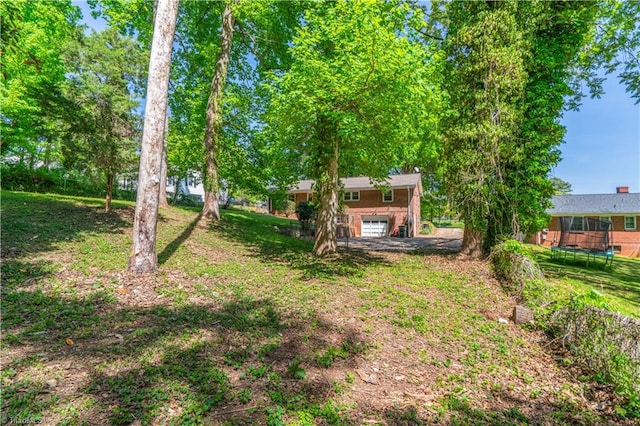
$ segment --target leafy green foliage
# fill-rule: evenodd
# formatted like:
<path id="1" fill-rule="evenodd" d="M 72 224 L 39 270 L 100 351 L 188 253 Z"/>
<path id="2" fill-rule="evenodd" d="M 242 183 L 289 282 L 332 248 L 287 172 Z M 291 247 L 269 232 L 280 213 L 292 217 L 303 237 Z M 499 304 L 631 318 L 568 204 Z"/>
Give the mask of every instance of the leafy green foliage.
<path id="1" fill-rule="evenodd" d="M 585 82 L 592 97 L 599 97 L 603 93 L 602 86 L 604 79 L 601 74 L 602 69 L 607 74 L 617 72 L 620 82 L 626 85 L 627 91 L 631 97 L 636 99 L 636 103 L 640 102 L 640 4 L 636 1 L 603 0 L 593 3 L 596 24 L 591 27 L 585 48 L 581 52 L 579 61 L 576 68 L 577 73 L 573 82 L 574 89 L 579 95 L 584 95 L 580 86 L 580 82 Z M 579 98 L 573 104 L 578 105 Z"/>
<path id="2" fill-rule="evenodd" d="M 553 186 L 554 190 L 554 195 L 566 195 L 571 193 L 572 192 L 572 188 L 570 183 L 556 177 L 551 177 L 550 180 Z"/>
<path id="3" fill-rule="evenodd" d="M 532 298 L 532 294 L 536 289 L 540 287 L 540 281 L 544 279 L 542 272 L 533 259 L 531 253 L 526 246 L 515 240 L 506 240 L 493 248 L 490 258 L 494 274 L 499 278 L 506 292 L 514 296 L 520 301 L 535 303 L 540 301 L 540 297 Z"/>
<path id="4" fill-rule="evenodd" d="M 68 168 L 93 169 L 101 171 L 112 182 L 108 192 L 112 189 L 114 178 L 118 172 L 134 170 L 137 157 L 135 153 L 140 135 L 140 116 L 134 111 L 139 105 L 134 88 L 139 87 L 145 68 L 147 55 L 137 42 L 120 35 L 114 27 L 99 33 L 94 32 L 89 36 L 78 35 L 78 41 L 67 46 L 65 57 L 72 71 L 67 75 L 68 81 L 64 94 L 72 101 L 73 113 L 67 118 L 70 125 L 68 137 L 63 146 L 64 162 Z"/>
<path id="5" fill-rule="evenodd" d="M 425 121 L 431 123 L 430 115 L 438 101 L 433 75 L 437 61 L 419 45 L 410 40 L 411 29 L 405 25 L 405 19 L 420 19 L 418 14 L 404 5 L 358 2 L 323 3 L 308 13 L 303 26 L 294 39 L 292 51 L 294 59 L 291 70 L 272 84 L 273 98 L 267 118 L 279 147 L 290 155 L 289 165 L 313 178 L 319 177 L 322 147 L 328 142 L 322 136 L 320 125 L 324 120 L 334 126 L 339 139 L 340 173 L 361 174 L 383 179 L 395 164 L 399 153 L 395 148 L 407 145 L 406 138 L 417 138 L 423 136 Z"/>
<path id="6" fill-rule="evenodd" d="M 310 201 L 301 201 L 296 207 L 295 212 L 300 222 L 308 222 L 313 221 L 316 217 L 316 207 L 314 203 Z"/>
<path id="7" fill-rule="evenodd" d="M 468 228 L 482 235 L 485 251 L 505 237 L 520 237 L 543 226 L 547 218 L 544 211 L 554 190 L 547 177 L 551 169 L 559 160 L 559 145 L 565 132 L 559 122 L 565 103 L 564 97 L 575 93 L 569 85 L 574 67 L 578 62 L 581 48 L 588 42 L 597 7 L 594 3 L 525 2 L 471 3 L 453 2 L 446 5 L 446 21 L 447 29 L 444 48 L 449 58 L 446 83 L 454 112 L 446 123 L 446 141 L 445 148 L 447 187 L 450 196 Z"/>
<path id="8" fill-rule="evenodd" d="M 388 3 L 356 1 L 351 2 L 320 3 L 308 12 L 293 41 L 291 69 L 283 75 L 275 75 L 270 86 L 271 102 L 265 118 L 269 126 L 265 131 L 273 149 L 285 157 L 279 161 L 286 169 L 280 175 L 284 181 L 304 175 L 314 179 L 318 187 L 319 201 L 318 231 L 315 250 L 319 255 L 335 252 L 335 232 L 331 233 L 338 204 L 338 175 L 366 175 L 377 181 L 386 178 L 390 170 L 405 159 L 413 161 L 419 151 L 428 156 L 434 153 L 434 139 L 426 134 L 434 130 L 438 115 L 435 111 L 440 102 L 436 76 L 439 62 L 435 54 L 415 41 L 413 25 L 424 17 L 420 13 L 401 1 Z"/>
<path id="9" fill-rule="evenodd" d="M 620 315 L 611 313 L 611 307 L 602 294 L 593 289 L 573 295 L 567 300 L 559 296 L 557 291 L 543 276 L 537 264 L 532 259 L 533 253 L 529 248 L 514 240 L 508 240 L 494 247 L 491 254 L 491 261 L 494 273 L 500 278 L 506 291 L 535 308 L 537 326 L 567 341 L 572 352 L 578 360 L 603 381 L 615 384 L 617 393 L 623 397 L 624 402 L 615 408 L 621 415 L 638 416 L 640 407 L 638 383 L 640 379 L 637 359 L 632 359 L 633 345 L 638 339 L 638 322 Z"/>
<path id="10" fill-rule="evenodd" d="M 33 192 L 48 192 L 60 194 L 83 196 L 104 196 L 106 180 L 104 176 L 100 174 L 55 168 L 49 170 L 45 168 L 30 169 L 19 164 L 5 164 L 0 169 L 2 176 L 2 188 L 6 190 Z M 115 198 L 128 199 L 133 199 L 133 191 L 125 188 L 114 188 L 113 194 Z"/>
<path id="11" fill-rule="evenodd" d="M 0 14 L 2 18 L 2 27 L 1 38 L 2 46 L 0 82 L 0 104 L 2 104 L 2 120 L 3 128 L 0 144 L 2 156 L 11 153 L 21 156 L 36 156 L 38 152 L 55 150 L 60 138 L 58 131 L 57 117 L 64 111 L 65 105 L 60 101 L 61 85 L 65 79 L 66 68 L 63 58 L 67 41 L 71 39 L 80 16 L 80 9 L 69 0 L 41 3 L 25 0 L 0 3 Z"/>
<path id="12" fill-rule="evenodd" d="M 616 410 L 621 416 L 640 417 L 640 360 L 633 358 L 635 353 L 633 348 L 640 337 L 639 323 L 604 310 L 606 306 L 601 295 L 594 291 L 586 294 L 574 297 L 566 308 L 555 315 L 554 325 L 560 330 L 556 331 L 567 341 L 572 352 L 580 363 L 584 364 L 600 381 L 615 384 L 617 393 L 623 397 L 625 402 L 617 406 Z"/>

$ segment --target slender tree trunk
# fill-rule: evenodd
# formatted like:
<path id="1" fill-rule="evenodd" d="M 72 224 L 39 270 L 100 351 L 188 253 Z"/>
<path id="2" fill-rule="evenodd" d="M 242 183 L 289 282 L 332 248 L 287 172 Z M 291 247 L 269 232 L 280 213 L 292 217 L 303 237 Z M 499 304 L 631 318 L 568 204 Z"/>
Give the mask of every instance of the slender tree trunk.
<path id="1" fill-rule="evenodd" d="M 172 47 L 178 10 L 179 0 L 159 0 L 157 4 L 149 67 L 144 124 L 138 182 L 136 205 L 134 220 L 132 252 L 128 264 L 128 270 L 138 273 L 148 273 L 157 270 L 156 232 L 164 131 L 167 105 L 167 97 Z"/>
<path id="2" fill-rule="evenodd" d="M 106 195 L 105 202 L 105 212 L 108 213 L 111 211 L 111 206 L 113 189 L 114 177 L 114 173 L 108 170 L 107 175 Z"/>
<path id="3" fill-rule="evenodd" d="M 338 159 L 339 152 L 338 147 L 338 139 L 333 130 L 329 126 L 320 130 L 326 134 L 322 139 L 327 144 L 320 148 L 328 150 L 322 156 L 325 163 L 320 173 L 319 186 L 319 195 L 320 207 L 316 221 L 317 227 L 314 248 L 314 255 L 321 256 L 337 253 L 337 219 L 339 188 Z"/>
<path id="4" fill-rule="evenodd" d="M 175 182 L 174 185 L 174 193 L 172 199 L 172 204 L 175 205 L 176 205 L 177 202 L 179 197 L 180 183 L 181 185 L 182 179 L 179 177 L 177 177 Z"/>
<path id="5" fill-rule="evenodd" d="M 202 213 L 204 217 L 216 221 L 220 219 L 218 200 L 219 196 L 218 169 L 217 161 L 222 135 L 222 105 L 224 89 L 228 67 L 233 36 L 234 17 L 229 3 L 227 3 L 224 10 L 222 20 L 222 27 L 220 48 L 211 85 L 211 90 L 207 107 L 205 137 L 204 141 L 205 153 L 205 166 L 204 187 L 205 191 L 204 204 Z"/>
<path id="6" fill-rule="evenodd" d="M 170 207 L 167 199 L 166 185 L 167 181 L 168 165 L 167 153 L 168 145 L 168 117 L 165 117 L 165 121 L 163 142 L 162 163 L 160 181 L 159 203 L 159 207 Z"/>

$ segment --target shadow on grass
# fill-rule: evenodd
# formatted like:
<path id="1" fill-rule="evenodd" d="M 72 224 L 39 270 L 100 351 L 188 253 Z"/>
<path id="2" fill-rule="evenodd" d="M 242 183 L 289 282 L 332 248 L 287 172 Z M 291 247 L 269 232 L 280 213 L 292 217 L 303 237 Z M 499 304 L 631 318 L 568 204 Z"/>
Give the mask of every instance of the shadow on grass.
<path id="1" fill-rule="evenodd" d="M 417 406 L 410 405 L 395 409 L 373 410 L 362 409 L 365 413 L 357 424 L 362 424 L 367 417 L 380 418 L 384 419 L 383 424 L 408 426 L 413 425 L 478 425 L 491 426 L 495 425 L 516 426 L 530 424 L 598 424 L 597 419 L 590 419 L 586 413 L 575 415 L 580 412 L 579 407 L 567 402 L 568 406 L 557 406 L 557 411 L 552 413 L 548 411 L 548 406 L 541 402 L 532 406 L 533 415 L 525 415 L 518 407 L 526 406 L 530 402 L 500 392 L 499 398 L 492 403 L 488 402 L 485 409 L 473 408 L 465 397 L 450 395 L 437 401 L 438 413 L 430 415 L 420 415 Z"/>
<path id="2" fill-rule="evenodd" d="M 164 250 L 158 254 L 158 263 L 161 265 L 165 264 L 170 258 L 180 247 L 192 234 L 195 229 L 202 218 L 201 212 L 184 230 L 183 232 L 164 248 Z"/>
<path id="3" fill-rule="evenodd" d="M 340 359 L 329 359 L 329 363 L 346 362 L 355 365 L 353 358 L 367 350 L 368 346 L 355 329 L 312 319 L 285 318 L 270 300 L 236 296 L 224 303 L 204 305 L 160 305 L 143 307 L 119 304 L 115 295 L 101 290 L 83 298 L 49 295 L 30 288 L 10 288 L 3 293 L 3 353 L 4 357 L 2 419 L 3 424 L 20 419 L 41 419 L 46 423 L 57 423 L 56 414 L 64 411 L 62 407 L 76 405 L 63 420 L 78 423 L 86 420 L 93 424 L 129 424 L 137 420 L 142 423 L 207 424 L 228 420 L 235 424 L 240 420 L 254 424 L 266 424 L 281 409 L 290 412 L 307 411 L 318 419 L 339 413 L 321 412 L 333 394 L 332 382 L 320 373 L 308 378 L 305 371 L 318 369 L 318 354 L 331 353 L 337 332 L 343 348 Z M 48 380 L 54 376 L 59 384 L 49 387 Z"/>
<path id="4" fill-rule="evenodd" d="M 347 250 L 341 249 L 337 255 L 321 258 L 312 255 L 313 241 L 287 236 L 279 233 L 278 226 L 265 221 L 263 215 L 258 215 L 246 212 L 230 210 L 226 212 L 220 222 L 212 225 L 215 230 L 228 239 L 250 247 L 256 256 L 271 262 L 285 263 L 295 269 L 302 271 L 304 279 L 317 278 L 329 278 L 337 276 L 351 276 L 360 274 L 368 265 L 377 264 L 389 264 L 384 257 L 360 250 Z"/>
<path id="5" fill-rule="evenodd" d="M 125 229 L 130 227 L 133 211 L 131 207 L 114 202 L 112 213 L 105 213 L 103 203 L 96 199 L 83 199 L 78 201 L 71 197 L 64 197 L 57 195 L 51 195 L 2 191 L 2 225 L 1 229 L 2 251 L 2 258 L 20 258 L 31 253 L 44 252 L 54 250 L 57 243 L 82 239 L 83 233 L 98 233 L 105 234 L 122 233 Z"/>

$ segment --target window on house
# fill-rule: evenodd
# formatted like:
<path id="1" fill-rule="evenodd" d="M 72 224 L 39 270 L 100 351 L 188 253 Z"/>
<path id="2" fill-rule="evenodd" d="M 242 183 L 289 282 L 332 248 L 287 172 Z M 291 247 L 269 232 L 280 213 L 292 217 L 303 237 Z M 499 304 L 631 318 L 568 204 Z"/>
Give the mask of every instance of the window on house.
<path id="1" fill-rule="evenodd" d="M 570 231 L 582 231 L 584 230 L 583 217 L 577 216 L 573 217 L 573 218 L 571 226 Z"/>
<path id="2" fill-rule="evenodd" d="M 311 201 L 309 202 L 313 201 L 313 193 L 307 193 L 307 201 Z"/>
<path id="3" fill-rule="evenodd" d="M 602 222 L 608 222 L 606 223 L 611 224 L 611 217 L 609 216 L 600 216 L 599 219 Z M 602 225 L 600 224 L 598 225 L 603 228 L 602 229 L 602 230 L 607 229 L 606 227 L 602 227 Z"/>
<path id="4" fill-rule="evenodd" d="M 636 230 L 636 216 L 625 216 L 625 230 Z"/>
<path id="5" fill-rule="evenodd" d="M 383 202 L 393 202 L 393 190 L 389 190 L 388 192 L 383 193 Z"/>
<path id="6" fill-rule="evenodd" d="M 345 192 L 343 198 L 344 201 L 359 201 L 359 191 L 347 191 L 349 192 Z"/>
<path id="7" fill-rule="evenodd" d="M 288 200 L 296 202 L 295 201 L 295 194 L 291 193 L 289 194 L 288 195 Z"/>
<path id="8" fill-rule="evenodd" d="M 338 215 L 337 218 L 337 224 L 348 225 L 349 221 L 349 216 L 347 215 Z"/>

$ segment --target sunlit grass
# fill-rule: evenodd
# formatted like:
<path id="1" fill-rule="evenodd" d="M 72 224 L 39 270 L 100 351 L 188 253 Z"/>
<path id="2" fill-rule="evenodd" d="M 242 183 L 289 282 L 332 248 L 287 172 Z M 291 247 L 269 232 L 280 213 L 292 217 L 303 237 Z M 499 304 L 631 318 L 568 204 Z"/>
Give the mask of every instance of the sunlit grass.
<path id="1" fill-rule="evenodd" d="M 385 356 L 395 356 L 418 369 L 430 369 L 434 383 L 423 383 L 422 373 L 406 372 L 402 383 L 437 395 L 428 407 L 432 417 L 400 404 L 366 417 L 381 424 L 416 424 L 447 420 L 447 414 L 460 424 L 516 424 L 528 422 L 516 404 L 512 409 L 480 410 L 485 402 L 524 385 L 530 398 L 551 399 L 557 407 L 535 421 L 567 420 L 580 410 L 581 385 L 572 384 L 564 398 L 544 373 L 532 373 L 527 367 L 543 349 L 524 339 L 524 330 L 498 323 L 497 316 L 508 316 L 512 303 L 487 276 L 484 263 L 463 263 L 448 255 L 380 254 L 342 250 L 338 256 L 320 259 L 311 254 L 313 242 L 287 236 L 281 231 L 291 220 L 236 210 L 222 210 L 222 221 L 212 224 L 199 218 L 197 209 L 161 208 L 157 244 L 159 272 L 149 277 L 129 277 L 125 271 L 131 243 L 133 203 L 116 203 L 115 213 L 104 214 L 101 200 L 6 192 L 2 192 L 3 347 L 10 359 L 9 368 L 2 371 L 4 424 L 11 418 L 46 418 L 48 423 L 175 424 L 348 424 L 361 417 L 353 395 L 363 384 L 356 365 L 372 363 L 382 370 L 395 368 Z M 638 262 L 615 261 L 613 271 L 586 271 L 588 280 L 615 278 L 601 290 L 633 302 L 638 287 L 632 281 Z M 546 271 L 554 271 L 562 292 L 579 285 L 581 268 L 571 265 L 572 277 L 559 277 L 565 267 L 541 260 Z M 56 381 L 78 386 L 66 395 L 36 372 L 57 369 Z M 370 398 L 385 399 L 380 392 Z"/>
<path id="2" fill-rule="evenodd" d="M 551 250 L 536 246 L 530 246 L 534 249 L 535 259 L 542 269 L 546 277 L 553 285 L 557 299 L 561 301 L 566 301 L 573 295 L 585 294 L 593 290 L 602 294 L 609 310 L 618 312 L 624 315 L 640 318 L 640 259 L 636 259 L 620 256 L 614 258 L 612 266 L 604 268 L 603 261 L 590 263 L 588 268 L 584 259 L 568 259 L 564 261 L 551 258 Z"/>

